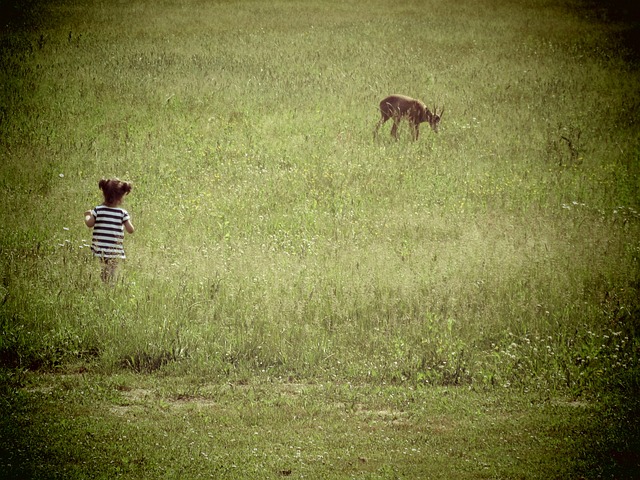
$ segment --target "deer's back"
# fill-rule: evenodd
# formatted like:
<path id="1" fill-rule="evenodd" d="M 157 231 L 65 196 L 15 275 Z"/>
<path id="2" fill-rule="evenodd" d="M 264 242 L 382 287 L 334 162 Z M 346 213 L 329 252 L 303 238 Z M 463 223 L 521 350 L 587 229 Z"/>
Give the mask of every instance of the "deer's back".
<path id="1" fill-rule="evenodd" d="M 381 111 L 390 115 L 394 113 L 404 113 L 416 106 L 422 105 L 422 102 L 413 98 L 404 95 L 394 94 L 383 99 L 380 103 L 380 107 Z"/>

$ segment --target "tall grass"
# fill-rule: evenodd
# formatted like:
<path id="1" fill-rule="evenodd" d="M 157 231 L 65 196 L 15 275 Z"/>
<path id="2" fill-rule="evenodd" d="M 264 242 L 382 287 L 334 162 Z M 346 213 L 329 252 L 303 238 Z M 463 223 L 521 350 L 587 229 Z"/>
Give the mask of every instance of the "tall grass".
<path id="1" fill-rule="evenodd" d="M 602 22 L 587 3 L 409 2 L 391 6 L 385 2 L 168 2 L 149 4 L 135 1 L 117 5 L 89 2 L 39 3 L 28 18 L 14 17 L 2 38 L 2 207 L 1 363 L 18 368 L 47 368 L 80 364 L 82 368 L 189 371 L 226 376 L 268 375 L 534 389 L 596 394 L 606 388 L 637 389 L 640 228 L 637 52 L 622 40 L 631 27 L 623 21 Z M 97 180 L 113 175 L 135 182 L 126 203 L 138 231 L 124 242 L 129 257 L 116 286 L 103 286 L 87 246 L 91 233 L 83 226 L 81 212 L 100 202 Z M 446 106 L 439 135 L 423 129 L 420 141 L 412 143 L 405 128 L 397 144 L 383 131 L 376 142 L 372 137 L 379 99 L 396 91 Z"/>

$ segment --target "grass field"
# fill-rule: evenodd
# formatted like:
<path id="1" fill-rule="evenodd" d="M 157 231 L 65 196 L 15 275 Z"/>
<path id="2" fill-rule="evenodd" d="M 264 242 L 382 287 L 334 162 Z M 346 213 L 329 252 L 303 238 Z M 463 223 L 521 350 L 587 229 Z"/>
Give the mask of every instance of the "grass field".
<path id="1" fill-rule="evenodd" d="M 4 2 L 0 46 L 0 191 L 0 372 L 1 378 L 0 471 L 6 478 L 532 478 L 633 478 L 640 475 L 640 140 L 639 10 L 632 2 L 562 1 L 210 1 L 38 1 Z M 138 231 L 125 239 L 126 260 L 114 285 L 103 285 L 81 214 L 102 202 L 98 179 L 115 176 L 134 183 L 125 204 Z M 404 124 L 397 142 L 391 138 L 389 121 L 374 140 L 380 99 L 399 92 L 445 108 L 438 135 L 423 124 L 416 143 Z"/>

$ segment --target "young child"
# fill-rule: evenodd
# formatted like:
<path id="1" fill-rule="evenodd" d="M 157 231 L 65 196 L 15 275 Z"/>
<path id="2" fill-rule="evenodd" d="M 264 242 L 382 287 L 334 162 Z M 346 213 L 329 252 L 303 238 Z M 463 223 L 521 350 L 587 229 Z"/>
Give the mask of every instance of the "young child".
<path id="1" fill-rule="evenodd" d="M 101 277 L 104 282 L 108 282 L 113 279 L 119 260 L 126 258 L 123 246 L 125 228 L 130 235 L 134 232 L 129 213 L 124 209 L 120 207 L 124 198 L 132 189 L 132 184 L 115 179 L 103 179 L 99 181 L 99 187 L 102 191 L 104 196 L 104 203 L 91 210 L 86 211 L 84 220 L 87 227 L 93 228 L 92 244 L 91 248 L 95 256 L 101 259 Z"/>

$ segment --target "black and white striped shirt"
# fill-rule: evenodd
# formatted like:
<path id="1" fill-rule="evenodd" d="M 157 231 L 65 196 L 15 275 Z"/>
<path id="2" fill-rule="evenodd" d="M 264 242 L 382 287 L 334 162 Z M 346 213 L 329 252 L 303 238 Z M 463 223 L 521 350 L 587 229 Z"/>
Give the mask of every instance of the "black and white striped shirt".
<path id="1" fill-rule="evenodd" d="M 121 208 L 114 208 L 101 205 L 96 207 L 90 212 L 96 220 L 93 229 L 93 235 L 91 248 L 95 256 L 103 258 L 126 258 L 123 246 L 124 232 L 124 223 L 131 218 L 127 211 Z"/>

